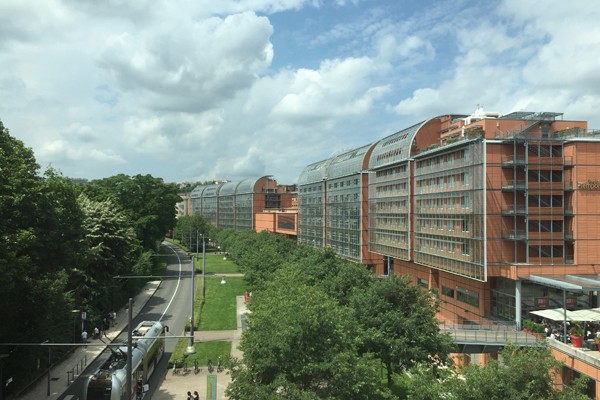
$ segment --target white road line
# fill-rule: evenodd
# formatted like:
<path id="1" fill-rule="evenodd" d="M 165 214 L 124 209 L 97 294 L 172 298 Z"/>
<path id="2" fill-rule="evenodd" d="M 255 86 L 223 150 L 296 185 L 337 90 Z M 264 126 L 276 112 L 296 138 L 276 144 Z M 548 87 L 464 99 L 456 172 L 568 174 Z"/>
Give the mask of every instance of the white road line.
<path id="1" fill-rule="evenodd" d="M 178 254 L 173 249 L 171 246 L 167 246 L 168 249 L 172 251 L 177 256 L 179 264 L 179 275 L 176 288 L 164 311 L 159 319 L 160 323 L 169 309 L 177 293 L 179 286 L 181 282 L 182 266 L 181 260 Z"/>

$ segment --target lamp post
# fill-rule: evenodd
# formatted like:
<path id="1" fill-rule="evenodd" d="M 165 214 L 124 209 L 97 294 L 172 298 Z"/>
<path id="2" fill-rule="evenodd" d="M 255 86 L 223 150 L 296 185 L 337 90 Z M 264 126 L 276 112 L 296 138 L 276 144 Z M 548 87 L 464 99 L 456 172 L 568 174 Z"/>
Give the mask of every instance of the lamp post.
<path id="1" fill-rule="evenodd" d="M 132 392 L 132 339 L 132 313 L 133 299 L 129 297 L 128 306 L 128 320 L 127 331 L 128 335 L 127 346 L 127 368 L 126 387 L 126 391 L 128 398 Z"/>
<path id="2" fill-rule="evenodd" d="M 80 314 L 80 310 L 76 309 L 75 310 L 71 310 L 71 314 L 72 312 L 74 315 L 73 319 L 74 323 L 73 324 L 73 343 L 76 343 L 77 341 L 77 336 L 76 321 L 76 317 L 79 312 Z"/>
<path id="3" fill-rule="evenodd" d="M 0 400 L 3 400 L 4 398 L 4 387 L 5 387 L 3 375 L 3 359 L 8 357 L 10 355 L 8 354 L 0 354 Z"/>
<path id="4" fill-rule="evenodd" d="M 205 282 L 206 272 L 205 251 L 206 244 L 205 241 L 205 237 L 206 236 L 202 235 L 202 240 L 203 238 L 202 245 L 203 243 L 202 252 L 202 279 L 203 277 L 202 286 L 202 293 L 203 301 L 205 298 L 205 290 L 206 286 Z"/>
<path id="5" fill-rule="evenodd" d="M 192 278 L 191 301 L 191 306 L 190 329 L 190 335 L 189 344 L 185 352 L 185 355 L 195 354 L 194 339 L 194 312 L 195 276 L 195 257 L 192 257 L 192 275 L 191 273 Z"/>

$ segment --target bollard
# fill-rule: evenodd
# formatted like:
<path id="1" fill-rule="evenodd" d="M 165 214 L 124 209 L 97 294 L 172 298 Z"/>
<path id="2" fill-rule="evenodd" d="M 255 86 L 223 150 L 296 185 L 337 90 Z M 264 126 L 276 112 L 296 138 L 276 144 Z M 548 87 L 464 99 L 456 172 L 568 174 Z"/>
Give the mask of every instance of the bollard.
<path id="1" fill-rule="evenodd" d="M 87 365 L 87 355 L 86 353 L 84 357 L 85 363 L 84 365 Z"/>
<path id="2" fill-rule="evenodd" d="M 76 373 L 78 376 L 79 372 L 79 363 L 77 363 L 76 366 Z"/>
<path id="3" fill-rule="evenodd" d="M 70 371 L 67 371 L 67 379 L 66 383 L 68 387 L 70 383 Z"/>

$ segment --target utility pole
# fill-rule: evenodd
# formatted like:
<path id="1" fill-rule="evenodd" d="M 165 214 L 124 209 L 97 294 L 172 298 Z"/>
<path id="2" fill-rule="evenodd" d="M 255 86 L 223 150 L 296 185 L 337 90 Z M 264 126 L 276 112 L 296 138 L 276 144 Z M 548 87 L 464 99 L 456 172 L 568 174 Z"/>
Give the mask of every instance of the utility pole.
<path id="1" fill-rule="evenodd" d="M 202 258 L 202 272 L 203 276 L 202 289 L 202 295 L 204 301 L 205 299 L 205 290 L 206 286 L 205 282 L 206 272 L 205 251 L 206 244 L 205 243 L 205 236 L 203 234 L 203 244 L 202 251 L 203 249 Z"/>
<path id="2" fill-rule="evenodd" d="M 129 298 L 128 307 L 128 320 L 127 331 L 128 335 L 127 346 L 127 371 L 126 388 L 127 398 L 130 398 L 132 391 L 132 329 L 132 310 L 133 302 L 132 298 Z"/>
<path id="3" fill-rule="evenodd" d="M 195 276 L 195 257 L 192 257 L 192 281 L 191 306 L 190 329 L 190 337 L 188 346 L 185 352 L 186 355 L 195 354 L 194 339 L 194 312 Z"/>

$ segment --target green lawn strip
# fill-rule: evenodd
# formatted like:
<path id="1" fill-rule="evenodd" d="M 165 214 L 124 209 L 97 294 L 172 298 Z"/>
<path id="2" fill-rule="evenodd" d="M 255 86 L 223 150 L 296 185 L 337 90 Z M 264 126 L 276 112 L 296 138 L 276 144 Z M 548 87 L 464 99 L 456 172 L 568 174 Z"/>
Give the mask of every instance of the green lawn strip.
<path id="1" fill-rule="evenodd" d="M 219 357 L 221 357 L 222 363 L 226 360 L 228 360 L 231 353 L 232 342 L 228 341 L 194 342 L 194 347 L 197 353 L 186 356 L 184 354 L 189 343 L 189 339 L 180 338 L 177 343 L 175 348 L 173 351 L 169 360 L 169 368 L 172 368 L 174 360 L 177 360 L 179 367 L 183 359 L 186 362 L 189 369 L 193 371 L 194 360 L 198 360 L 199 366 L 205 368 L 208 363 L 208 359 L 211 359 L 214 367 L 216 368 Z"/>
<path id="2" fill-rule="evenodd" d="M 227 257 L 220 253 L 206 253 L 206 274 L 219 274 L 240 273 L 237 265 Z M 197 272 L 202 273 L 202 254 L 200 253 L 196 259 L 195 263 Z"/>
<path id="3" fill-rule="evenodd" d="M 224 278 L 226 283 L 221 285 L 222 277 L 206 277 L 206 298 L 200 309 L 199 330 L 233 330 L 237 329 L 237 320 L 236 297 L 243 296 L 246 289 L 246 281 L 241 277 L 228 277 Z M 197 296 L 201 297 L 201 290 L 197 292 Z"/>

